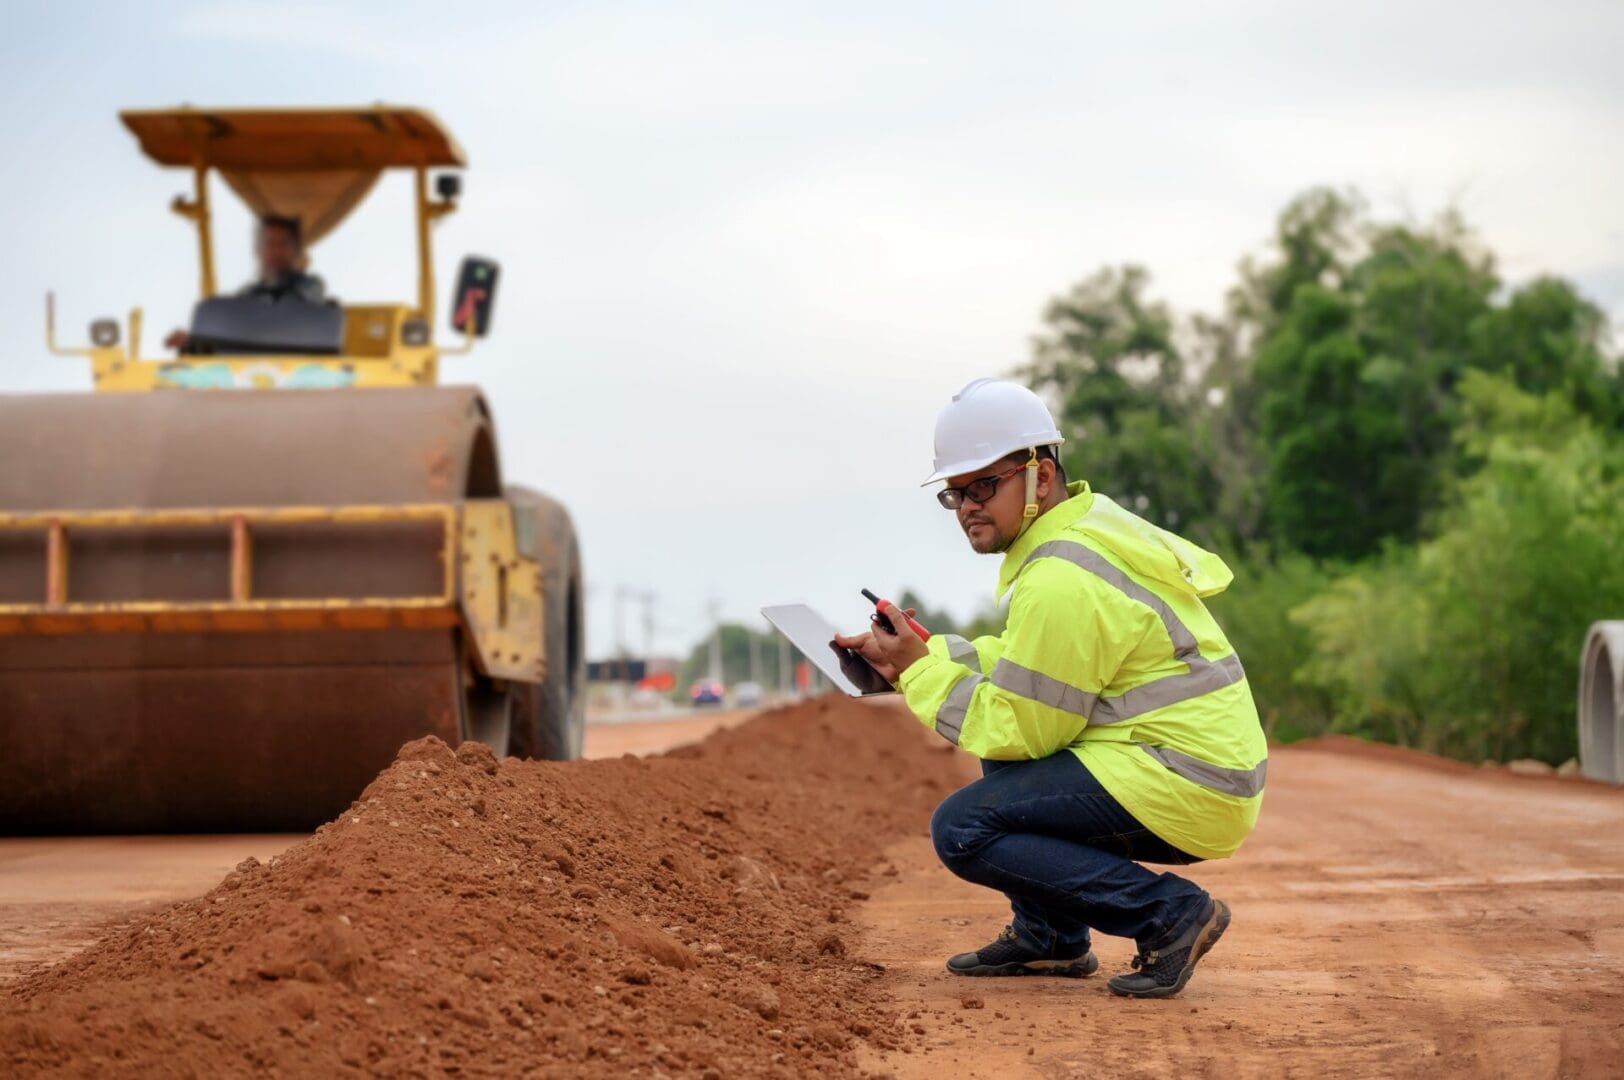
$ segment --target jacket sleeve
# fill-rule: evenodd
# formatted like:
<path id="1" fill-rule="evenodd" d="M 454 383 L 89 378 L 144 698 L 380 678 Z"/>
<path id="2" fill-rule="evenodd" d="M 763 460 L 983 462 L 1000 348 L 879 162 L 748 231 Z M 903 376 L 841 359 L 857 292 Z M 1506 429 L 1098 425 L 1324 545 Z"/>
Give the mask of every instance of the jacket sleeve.
<path id="1" fill-rule="evenodd" d="M 982 636 L 971 640 L 954 634 L 935 634 L 926 644 L 933 654 L 963 665 L 976 672 L 984 674 L 991 672 L 1003 652 L 1004 644 L 1002 637 L 995 635 Z"/>
<path id="2" fill-rule="evenodd" d="M 980 758 L 1000 760 L 1041 759 L 1077 742 L 1097 698 L 1132 651 L 1157 622 L 1154 612 L 1059 559 L 1040 559 L 1023 570 L 1014 587 L 1007 628 L 998 638 L 982 638 L 973 643 L 943 635 L 931 638 L 929 654 L 906 668 L 898 682 L 909 708 L 925 724 L 956 745 Z"/>

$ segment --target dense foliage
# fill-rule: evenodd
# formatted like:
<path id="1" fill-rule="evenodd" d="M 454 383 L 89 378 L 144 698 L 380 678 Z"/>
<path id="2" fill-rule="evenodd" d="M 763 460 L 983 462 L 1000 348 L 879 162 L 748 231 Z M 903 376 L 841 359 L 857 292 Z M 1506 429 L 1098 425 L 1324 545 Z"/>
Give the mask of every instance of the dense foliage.
<path id="1" fill-rule="evenodd" d="M 1565 281 L 1545 277 L 1508 289 L 1490 256 L 1456 214 L 1424 226 L 1374 220 L 1355 194 L 1319 189 L 1288 205 L 1263 256 L 1243 261 L 1222 315 L 1181 317 L 1152 295 L 1149 273 L 1134 266 L 1101 269 L 1051 301 L 1021 377 L 1050 397 L 1067 437 L 1067 470 L 1157 522 L 1228 554 L 1237 583 L 1212 605 L 1240 649 L 1266 722 L 1277 738 L 1344 730 L 1472 758 L 1534 755 L 1557 762 L 1573 754 L 1576 658 L 1585 628 L 1593 619 L 1624 616 L 1624 387 L 1602 313 Z"/>

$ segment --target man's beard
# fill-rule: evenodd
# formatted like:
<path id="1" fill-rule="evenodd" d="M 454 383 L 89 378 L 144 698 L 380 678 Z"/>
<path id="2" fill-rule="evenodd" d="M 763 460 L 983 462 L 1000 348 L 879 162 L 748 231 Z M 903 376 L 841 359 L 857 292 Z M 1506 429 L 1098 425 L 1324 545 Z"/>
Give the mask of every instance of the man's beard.
<path id="1" fill-rule="evenodd" d="M 1001 553 L 1007 550 L 1011 542 L 991 520 L 980 519 L 968 523 L 963 527 L 967 538 L 971 544 L 973 550 L 981 554 Z M 982 525 L 985 530 L 990 530 L 991 534 L 990 538 L 984 537 L 980 543 L 969 535 L 969 526 Z"/>

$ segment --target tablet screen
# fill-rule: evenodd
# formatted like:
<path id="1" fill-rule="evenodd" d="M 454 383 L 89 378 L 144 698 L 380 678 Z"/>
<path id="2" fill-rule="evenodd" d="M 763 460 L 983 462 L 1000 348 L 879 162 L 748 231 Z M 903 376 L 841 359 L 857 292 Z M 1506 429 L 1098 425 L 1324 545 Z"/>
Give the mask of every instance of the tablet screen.
<path id="1" fill-rule="evenodd" d="M 762 615 L 777 629 L 842 692 L 855 697 L 894 693 L 895 689 L 860 656 L 850 650 L 839 648 L 832 643 L 838 629 L 806 605 L 792 604 L 762 608 Z"/>

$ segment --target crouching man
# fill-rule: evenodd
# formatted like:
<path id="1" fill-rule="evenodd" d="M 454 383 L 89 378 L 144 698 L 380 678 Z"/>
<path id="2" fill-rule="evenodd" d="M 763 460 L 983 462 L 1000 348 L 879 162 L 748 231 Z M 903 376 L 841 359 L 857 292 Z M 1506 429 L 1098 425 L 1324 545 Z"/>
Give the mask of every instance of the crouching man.
<path id="1" fill-rule="evenodd" d="M 1256 822 L 1264 785 L 1267 746 L 1240 660 L 1201 600 L 1227 587 L 1233 576 L 1220 558 L 1130 513 L 1083 482 L 1067 484 L 1056 450 L 1063 440 L 1042 399 L 1019 385 L 984 378 L 966 385 L 941 414 L 936 425 L 934 482 L 947 481 L 937 499 L 953 512 L 975 552 L 1003 554 L 997 595 L 1011 594 L 1005 632 L 971 641 L 943 634 L 922 641 L 894 608 L 885 610 L 892 627 L 836 640 L 857 651 L 902 690 L 911 712 L 945 739 L 982 759 L 983 777 L 943 801 L 930 823 L 937 853 L 954 874 L 1007 895 L 1014 919 L 992 943 L 947 960 L 948 971 L 964 975 L 1092 975 L 1091 930 L 1131 938 L 1139 945 L 1132 970 L 1108 980 L 1113 993 L 1136 998 L 1176 995 L 1230 923 L 1230 908 L 1191 881 L 1140 864 L 1181 865 L 1233 855 Z"/>

